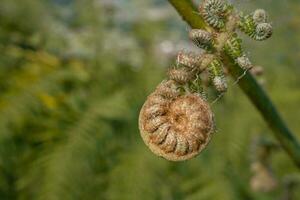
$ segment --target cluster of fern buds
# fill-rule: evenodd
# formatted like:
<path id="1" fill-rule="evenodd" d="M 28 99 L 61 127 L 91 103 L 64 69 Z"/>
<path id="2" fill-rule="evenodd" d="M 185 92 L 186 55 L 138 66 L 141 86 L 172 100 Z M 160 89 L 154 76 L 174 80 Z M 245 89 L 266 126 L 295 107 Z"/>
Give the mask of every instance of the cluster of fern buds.
<path id="1" fill-rule="evenodd" d="M 203 75 L 207 75 L 209 80 L 208 82 L 212 84 L 217 92 L 223 94 L 227 89 L 227 82 L 225 74 L 227 70 L 224 65 L 226 58 L 229 58 L 245 71 L 250 70 L 253 66 L 246 54 L 242 48 L 241 40 L 237 34 L 237 30 L 243 32 L 255 40 L 261 41 L 269 38 L 272 34 L 272 28 L 271 24 L 267 22 L 268 18 L 265 10 L 259 9 L 248 15 L 236 11 L 233 7 L 224 0 L 203 0 L 199 8 L 199 13 L 207 24 L 206 30 L 192 29 L 189 33 L 189 37 L 193 43 L 203 50 L 200 54 L 182 51 L 178 53 L 175 65 L 168 70 L 168 80 L 163 81 L 157 88 L 148 98 L 141 110 L 139 124 L 142 137 L 151 150 L 158 155 L 170 160 L 186 160 L 196 155 L 207 145 L 212 133 L 214 132 L 213 114 L 206 99 L 205 84 L 204 85 Z"/>
<path id="2" fill-rule="evenodd" d="M 169 78 L 181 83 L 187 83 L 200 77 L 200 73 L 207 71 L 209 73 L 211 81 L 217 91 L 221 93 L 227 91 L 227 83 L 224 72 L 226 70 L 223 65 L 224 55 L 228 56 L 240 67 L 244 70 L 250 70 L 253 66 L 250 60 L 244 52 L 242 48 L 241 40 L 238 36 L 236 32 L 238 29 L 254 39 L 260 41 L 268 39 L 272 34 L 272 28 L 271 24 L 267 22 L 267 13 L 262 9 L 257 9 L 251 14 L 247 15 L 240 13 L 233 9 L 233 6 L 227 3 L 223 0 L 204 0 L 199 9 L 199 13 L 203 18 L 209 27 L 205 30 L 199 29 L 194 29 L 190 30 L 189 35 L 190 39 L 200 48 L 205 52 L 199 55 L 188 52 L 189 53 L 179 52 L 177 59 L 177 68 L 170 71 L 173 73 L 169 73 Z"/>

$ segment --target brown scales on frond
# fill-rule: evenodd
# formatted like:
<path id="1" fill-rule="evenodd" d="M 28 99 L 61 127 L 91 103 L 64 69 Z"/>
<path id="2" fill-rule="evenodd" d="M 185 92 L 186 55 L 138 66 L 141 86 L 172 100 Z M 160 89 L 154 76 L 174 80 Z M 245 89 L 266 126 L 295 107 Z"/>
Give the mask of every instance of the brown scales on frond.
<path id="1" fill-rule="evenodd" d="M 209 141 L 214 130 L 214 125 L 213 114 L 207 102 L 198 95 L 196 94 L 187 94 L 179 96 L 169 95 L 169 98 L 161 93 L 163 91 L 171 91 L 177 95 L 175 81 L 170 80 L 168 81 L 163 81 L 157 88 L 148 98 L 140 112 L 139 125 L 141 135 L 144 141 L 154 153 L 167 159 L 174 161 L 180 161 L 189 159 L 197 155 L 205 148 Z M 157 112 L 157 106 L 162 106 L 166 112 Z M 161 104 L 156 100 L 161 99 Z M 155 103 L 151 102 L 156 99 Z"/>
<path id="2" fill-rule="evenodd" d="M 192 80 L 195 79 L 195 73 L 192 73 L 194 72 L 185 68 L 181 68 L 177 69 L 173 68 L 168 71 L 168 75 L 170 79 L 176 81 L 178 83 L 183 84 L 187 83 Z"/>

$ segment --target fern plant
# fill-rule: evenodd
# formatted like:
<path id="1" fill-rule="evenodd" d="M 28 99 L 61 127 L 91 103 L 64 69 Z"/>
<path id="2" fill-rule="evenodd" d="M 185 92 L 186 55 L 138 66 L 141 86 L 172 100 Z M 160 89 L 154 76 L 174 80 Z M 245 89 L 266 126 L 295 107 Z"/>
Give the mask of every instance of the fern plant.
<path id="1" fill-rule="evenodd" d="M 269 130 L 240 92 L 228 83 L 228 91 L 218 104 L 212 106 L 217 124 L 217 132 L 210 143 L 200 156 L 186 162 L 175 163 L 169 162 L 154 155 L 147 149 L 139 135 L 137 116 L 145 98 L 164 77 L 165 73 L 176 75 L 176 70 L 184 66 L 176 66 L 173 61 L 177 51 L 187 47 L 187 37 L 185 25 L 179 23 L 178 14 L 172 11 L 167 2 L 134 0 L 130 1 L 66 1 L 2 0 L 0 11 L 0 49 L 0 88 L 0 199 L 115 199 L 229 199 L 275 199 L 284 196 L 291 196 L 295 199 L 299 198 L 298 186 L 293 189 L 290 185 L 297 182 L 297 169 L 280 149 L 271 153 L 270 162 L 279 185 L 275 190 L 268 192 L 252 191 L 249 181 L 254 177 L 251 170 L 253 150 L 250 149 L 253 135 L 265 135 Z M 243 40 L 248 47 L 253 49 L 251 57 L 257 62 L 263 64 L 265 71 L 265 86 L 271 93 L 295 130 L 299 130 L 297 120 L 299 96 L 296 89 L 286 91 L 286 88 L 298 88 L 297 65 L 288 65 L 294 70 L 287 70 L 274 59 L 267 62 L 266 57 L 277 57 L 276 51 L 285 56 L 297 53 L 288 51 L 285 45 L 294 46 L 282 38 L 287 35 L 295 37 L 291 43 L 297 42 L 298 28 L 293 32 L 287 32 L 293 24 L 291 19 L 297 19 L 298 12 L 294 11 L 286 19 L 282 19 L 273 13 L 287 12 L 283 4 L 288 2 L 275 1 L 272 7 L 268 7 L 276 28 L 275 38 L 282 45 L 273 52 L 268 51 L 273 40 L 259 44 Z M 192 91 L 198 91 L 201 98 L 205 98 L 204 91 L 196 84 L 190 84 Z M 290 56 L 282 58 L 283 62 L 294 63 Z M 277 20 L 287 20 L 282 26 L 275 25 Z M 252 6 L 256 8 L 258 3 L 248 2 Z M 259 6 L 267 8 L 266 2 Z M 263 59 L 258 52 L 264 52 Z M 289 112 L 291 105 L 295 112 Z M 273 65 L 272 70 L 268 67 L 269 63 Z M 274 84 L 280 79 L 280 85 Z M 289 179 L 288 174 L 295 178 Z M 171 66 L 170 70 L 165 68 Z"/>
<path id="2" fill-rule="evenodd" d="M 203 20 L 214 28 L 221 29 L 225 27 L 224 37 L 222 33 L 217 44 L 217 50 L 219 42 L 221 44 L 219 51 L 224 49 L 227 55 L 228 65 L 232 75 L 239 81 L 242 76 L 240 75 L 241 69 L 236 69 L 235 66 L 239 66 L 246 69 L 251 68 L 251 63 L 242 53 L 240 46 L 240 42 L 232 32 L 238 27 L 244 32 L 254 39 L 259 40 L 263 40 L 269 38 L 272 34 L 272 28 L 270 24 L 266 23 L 267 17 L 266 12 L 260 9 L 255 11 L 252 16 L 240 14 L 237 17 L 235 14 L 230 15 L 232 8 L 225 3 L 225 1 L 213 0 L 203 1 L 200 7 L 200 13 L 202 13 L 202 17 L 198 18 L 201 23 L 196 24 L 195 22 L 197 18 L 193 15 L 188 14 L 187 12 L 193 12 L 193 8 L 192 3 L 188 1 L 181 2 L 169 0 L 170 2 L 183 16 L 191 26 L 197 26 L 207 28 L 205 25 Z M 239 84 L 246 93 L 261 112 L 265 119 L 273 130 L 275 135 L 291 157 L 298 166 L 299 159 L 300 145 L 296 139 L 283 122 L 272 103 L 264 92 L 256 82 L 254 78 L 250 76 L 245 76 L 244 80 Z M 214 68 L 221 66 L 220 62 L 216 61 L 212 63 Z M 223 88 L 225 88 L 224 81 L 218 81 L 219 83 L 223 83 Z M 220 74 L 221 70 L 216 70 L 212 70 Z M 227 19 L 228 21 L 227 25 L 224 24 Z M 229 30 L 229 34 L 225 32 Z M 216 80 L 223 80 L 219 78 Z"/>

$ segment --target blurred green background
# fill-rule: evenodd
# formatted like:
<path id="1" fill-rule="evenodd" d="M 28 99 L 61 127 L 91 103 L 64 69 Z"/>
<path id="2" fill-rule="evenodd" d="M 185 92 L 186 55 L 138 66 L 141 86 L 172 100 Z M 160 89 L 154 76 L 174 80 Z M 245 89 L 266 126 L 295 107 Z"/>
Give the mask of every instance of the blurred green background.
<path id="1" fill-rule="evenodd" d="M 155 156 L 144 144 L 139 134 L 138 127 L 139 110 L 148 95 L 165 76 L 166 69 L 173 63 L 176 52 L 183 49 L 195 50 L 188 40 L 187 33 L 188 27 L 166 0 L 4 0 L 0 0 L 0 184 L 0 200 L 16 199 L 25 200 L 87 200 L 91 199 L 150 200 L 157 199 L 170 200 L 177 199 L 200 200 L 233 200 L 237 199 L 300 200 L 300 173 L 283 150 L 279 147 L 261 117 L 237 86 L 231 86 L 225 96 L 213 106 L 218 130 L 207 149 L 196 158 L 185 162 L 174 163 Z M 300 138 L 300 4 L 298 0 L 237 0 L 232 2 L 243 11 L 250 12 L 257 8 L 267 9 L 274 27 L 274 36 L 265 42 L 254 42 L 245 37 L 244 46 L 254 64 L 263 66 L 264 74 L 260 79 L 289 126 Z"/>

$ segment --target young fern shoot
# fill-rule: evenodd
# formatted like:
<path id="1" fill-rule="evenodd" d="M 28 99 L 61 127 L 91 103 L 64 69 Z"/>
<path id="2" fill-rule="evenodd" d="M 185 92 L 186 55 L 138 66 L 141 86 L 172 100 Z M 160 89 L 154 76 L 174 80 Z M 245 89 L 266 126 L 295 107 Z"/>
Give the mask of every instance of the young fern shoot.
<path id="1" fill-rule="evenodd" d="M 151 151 L 160 156 L 172 161 L 183 161 L 194 157 L 200 153 L 208 144 L 215 129 L 214 116 L 207 99 L 207 95 L 202 84 L 201 75 L 207 74 L 213 87 L 221 96 L 226 92 L 228 87 L 226 78 L 224 60 L 225 55 L 229 56 L 242 69 L 246 71 L 254 67 L 242 48 L 242 40 L 238 37 L 237 30 L 239 30 L 255 40 L 260 41 L 267 39 L 272 35 L 272 28 L 271 24 L 267 22 L 268 18 L 266 13 L 263 9 L 258 9 L 251 14 L 246 15 L 234 9 L 234 7 L 224 0 L 203 0 L 199 8 L 199 13 L 209 27 L 207 30 L 193 29 L 189 31 L 189 38 L 196 46 L 203 50 L 201 54 L 197 54 L 192 52 L 179 52 L 176 59 L 176 65 L 168 71 L 167 77 L 147 99 L 141 110 L 139 118 L 139 126 L 142 138 Z"/>

